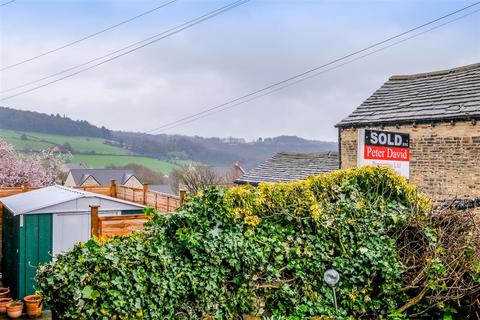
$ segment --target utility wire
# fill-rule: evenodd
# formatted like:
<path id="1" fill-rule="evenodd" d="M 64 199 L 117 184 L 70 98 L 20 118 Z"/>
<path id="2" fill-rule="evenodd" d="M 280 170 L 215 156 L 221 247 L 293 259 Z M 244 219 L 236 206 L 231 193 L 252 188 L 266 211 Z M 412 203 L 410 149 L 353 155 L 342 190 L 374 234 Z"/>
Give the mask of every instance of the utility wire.
<path id="1" fill-rule="evenodd" d="M 2 7 L 9 4 L 14 2 L 18 0 L 10 0 L 12 1 L 8 1 L 0 4 L 0 7 Z"/>
<path id="2" fill-rule="evenodd" d="M 179 0 L 170 0 L 170 1 L 133 17 L 111 26 L 89 35 L 83 37 L 79 39 L 37 55 L 19 62 L 0 68 L 0 71 L 4 71 L 15 67 L 34 60 L 47 55 L 61 50 L 79 43 L 85 40 L 89 39 L 123 25 L 132 21 L 140 18 L 160 9 L 169 5 Z"/>
<path id="3" fill-rule="evenodd" d="M 241 105 L 284 89 L 318 76 L 346 65 L 362 59 L 379 52 L 407 41 L 439 28 L 476 13 L 480 11 L 480 9 L 476 10 L 444 23 L 421 32 L 378 49 L 342 63 L 330 68 L 318 72 L 284 85 L 242 101 L 235 103 L 232 105 L 227 105 L 220 109 L 206 111 L 198 114 L 198 116 L 190 118 L 185 121 L 167 127 L 156 133 L 158 134 L 163 133 L 168 130 L 178 127 L 183 126 L 187 124 L 215 114 L 227 110 L 231 109 L 239 105 Z M 144 133 L 150 133 L 153 131 L 148 131 Z"/>
<path id="4" fill-rule="evenodd" d="M 252 97 L 280 86 L 313 73 L 319 70 L 362 53 L 379 46 L 410 33 L 418 30 L 459 13 L 480 4 L 480 1 L 435 19 L 428 22 L 386 39 L 368 46 L 364 48 L 338 58 L 320 66 L 311 69 L 286 79 L 267 86 L 263 88 L 221 104 L 204 110 L 199 112 L 165 124 L 154 129 L 144 132 L 147 133 L 152 133 L 164 129 L 170 129 L 174 128 L 176 124 L 180 124 L 188 120 L 185 124 L 193 121 L 188 121 L 193 118 L 197 117 L 218 109 L 221 109 L 235 103 L 239 102 L 247 98 Z M 454 19 L 450 22 L 456 21 Z M 275 89 L 271 92 L 277 91 Z M 470 14 L 476 13 L 475 11 Z M 288 87 L 288 85 L 282 87 Z M 237 104 L 243 104 L 243 102 Z M 470 15 L 468 14 L 464 16 Z M 261 95 L 260 97 L 265 95 Z"/>
<path id="5" fill-rule="evenodd" d="M 192 27 L 202 22 L 210 19 L 232 9 L 250 1 L 251 0 L 238 0 L 220 8 L 212 11 L 199 17 L 182 24 L 176 27 L 170 29 L 158 35 L 163 35 L 160 37 L 133 48 L 127 51 L 95 64 L 75 72 L 51 81 L 6 97 L 0 99 L 2 101 L 25 94 L 52 84 L 71 77 L 109 62 L 131 53 L 175 34 Z M 86 65 L 93 61 L 99 60 L 101 58 L 98 58 L 81 65 Z M 117 52 L 122 51 L 128 47 L 115 51 Z M 76 69 L 78 66 L 69 69 Z M 156 36 L 149 38 L 149 39 L 157 37 Z M 103 57 L 112 55 L 109 54 Z M 144 43 L 144 40 L 140 42 Z"/>
<path id="6" fill-rule="evenodd" d="M 190 24 L 207 17 L 214 12 L 221 10 L 231 5 L 218 9 L 186 22 L 182 24 L 169 29 L 144 39 L 136 42 L 127 46 L 93 59 L 85 62 L 63 70 L 47 76 L 31 81 L 12 87 L 0 91 L 0 94 L 4 94 L 8 92 L 14 91 L 43 81 L 49 79 L 54 78 L 58 76 L 80 68 L 88 65 L 94 62 L 104 59 L 131 48 L 135 48 L 137 46 L 157 38 L 163 36 L 167 37 L 169 32 L 170 33 L 178 29 L 187 26 Z"/>

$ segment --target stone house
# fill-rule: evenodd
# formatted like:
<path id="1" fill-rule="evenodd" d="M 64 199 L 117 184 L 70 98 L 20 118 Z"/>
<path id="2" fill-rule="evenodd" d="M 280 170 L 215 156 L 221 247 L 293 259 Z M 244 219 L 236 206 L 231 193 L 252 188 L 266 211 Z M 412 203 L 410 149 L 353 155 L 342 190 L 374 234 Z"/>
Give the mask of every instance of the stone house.
<path id="1" fill-rule="evenodd" d="M 89 186 L 110 185 L 113 179 L 118 184 L 134 188 L 143 188 L 143 185 L 139 179 L 135 175 L 134 170 L 122 169 L 71 169 L 65 181 L 64 185 L 68 187 L 83 186 Z"/>
<path id="2" fill-rule="evenodd" d="M 339 131 L 340 168 L 347 168 L 357 166 L 357 144 L 359 129 L 367 129 L 406 133 L 410 134 L 410 181 L 435 200 L 466 199 L 480 199 L 480 124 L 476 123 L 480 120 L 480 63 L 446 70 L 410 75 L 393 76 L 347 117 L 336 125 Z"/>
<path id="3" fill-rule="evenodd" d="M 271 158 L 262 163 L 235 180 L 235 184 L 246 184 L 257 185 L 261 182 L 287 182 L 305 179 L 310 176 L 318 175 L 339 169 L 338 153 L 334 152 L 312 153 L 292 153 L 282 152 L 276 154 Z"/>
<path id="4" fill-rule="evenodd" d="M 153 191 L 153 192 L 176 196 L 178 193 L 174 191 L 171 185 L 169 184 L 161 184 L 155 185 L 155 184 L 153 185 L 149 185 L 148 187 L 149 191 Z"/>
<path id="5" fill-rule="evenodd" d="M 238 161 L 231 166 L 209 166 L 209 170 L 210 170 L 215 173 L 219 180 L 221 185 L 225 186 L 229 186 L 233 185 L 234 181 L 245 173 L 245 171 Z"/>

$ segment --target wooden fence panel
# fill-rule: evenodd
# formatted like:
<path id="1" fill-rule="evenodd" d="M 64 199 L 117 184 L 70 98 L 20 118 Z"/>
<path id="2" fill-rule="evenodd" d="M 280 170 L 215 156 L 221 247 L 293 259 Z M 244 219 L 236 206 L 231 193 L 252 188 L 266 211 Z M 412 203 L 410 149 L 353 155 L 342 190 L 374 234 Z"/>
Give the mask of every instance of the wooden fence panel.
<path id="1" fill-rule="evenodd" d="M 143 189 L 127 187 L 118 185 L 116 188 L 117 198 L 124 200 L 146 205 L 152 207 L 157 211 L 164 212 L 172 212 L 180 207 L 180 197 L 176 196 L 153 191 L 148 191 Z"/>
<path id="2" fill-rule="evenodd" d="M 177 209 L 180 205 L 180 198 L 177 196 L 170 195 L 158 192 L 148 191 L 146 194 L 146 200 L 145 205 L 153 207 L 158 211 L 163 212 L 171 212 Z"/>
<path id="3" fill-rule="evenodd" d="M 6 197 L 20 193 L 22 193 L 23 192 L 21 187 L 17 188 L 4 188 L 0 189 L 0 198 L 5 197 Z"/>
<path id="4" fill-rule="evenodd" d="M 134 231 L 139 231 L 143 230 L 144 223 L 148 221 L 151 217 L 141 214 L 136 215 L 109 216 L 98 216 L 98 237 L 102 238 L 106 238 L 114 236 L 125 236 L 130 234 Z"/>
<path id="5" fill-rule="evenodd" d="M 89 192 L 95 193 L 108 196 L 112 196 L 111 193 L 111 187 L 109 186 L 75 186 L 74 188 Z"/>
<path id="6" fill-rule="evenodd" d="M 0 190 L 0 198 L 18 194 L 19 193 L 30 191 L 37 189 L 39 188 L 32 188 L 25 186 L 23 187 L 1 187 Z"/>
<path id="7" fill-rule="evenodd" d="M 144 194 L 143 189 L 136 189 L 132 188 L 132 189 L 134 196 L 134 202 L 142 204 L 144 203 Z"/>

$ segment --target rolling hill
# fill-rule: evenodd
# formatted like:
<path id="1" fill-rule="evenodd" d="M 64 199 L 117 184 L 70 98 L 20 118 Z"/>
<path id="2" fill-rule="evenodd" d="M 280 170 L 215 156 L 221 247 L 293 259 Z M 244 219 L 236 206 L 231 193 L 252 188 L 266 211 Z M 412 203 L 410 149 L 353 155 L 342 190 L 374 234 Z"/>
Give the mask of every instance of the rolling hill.
<path id="1" fill-rule="evenodd" d="M 90 153 L 95 152 L 99 154 L 112 155 L 129 155 L 132 153 L 128 150 L 120 147 L 110 145 L 106 143 L 107 139 L 88 137 L 68 136 L 62 135 L 41 133 L 26 131 L 16 131 L 5 129 L 0 129 L 0 136 L 10 143 L 16 146 L 20 150 L 27 152 L 36 151 L 56 146 L 63 146 L 68 144 L 77 153 Z"/>
<path id="2" fill-rule="evenodd" d="M 229 166 L 238 160 L 243 167 L 249 169 L 278 152 L 318 152 L 336 150 L 338 143 L 304 139 L 294 136 L 283 136 L 271 138 L 260 138 L 256 141 L 248 142 L 240 138 L 209 138 L 178 135 L 155 135 L 133 132 L 113 131 L 103 127 L 97 127 L 84 120 L 73 120 L 65 116 L 46 114 L 3 107 L 0 107 L 0 136 L 24 152 L 36 152 L 43 149 L 56 146 L 62 150 L 69 151 L 73 154 L 73 161 L 82 163 L 90 167 L 121 166 L 131 163 L 135 163 L 163 173 L 168 173 L 180 163 L 195 162 L 218 166 Z"/>
<path id="3" fill-rule="evenodd" d="M 100 138 L 69 136 L 23 131 L 16 131 L 4 129 L 0 129 L 0 137 L 4 139 L 9 143 L 15 146 L 17 150 L 27 153 L 40 151 L 47 148 L 56 147 L 67 149 L 72 153 L 72 162 L 79 163 L 92 168 L 98 168 L 112 166 L 124 166 L 131 163 L 141 165 L 153 170 L 166 174 L 179 167 L 179 163 L 165 161 L 147 157 L 134 155 L 127 149 L 120 147 L 109 145 L 109 140 Z"/>

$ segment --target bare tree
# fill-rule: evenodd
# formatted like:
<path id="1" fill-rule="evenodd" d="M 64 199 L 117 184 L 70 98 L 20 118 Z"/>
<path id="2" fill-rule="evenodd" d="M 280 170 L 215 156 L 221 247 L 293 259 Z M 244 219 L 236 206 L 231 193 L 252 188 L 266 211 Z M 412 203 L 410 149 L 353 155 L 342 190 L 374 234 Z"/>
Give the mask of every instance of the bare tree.
<path id="1" fill-rule="evenodd" d="M 170 175 L 170 184 L 172 188 L 175 192 L 178 192 L 179 187 L 184 187 L 190 193 L 196 194 L 200 191 L 210 187 L 214 187 L 222 183 L 222 178 L 217 176 L 215 172 L 211 168 L 207 166 L 199 166 L 189 165 L 191 166 L 186 166 L 179 170 L 174 170 Z"/>

